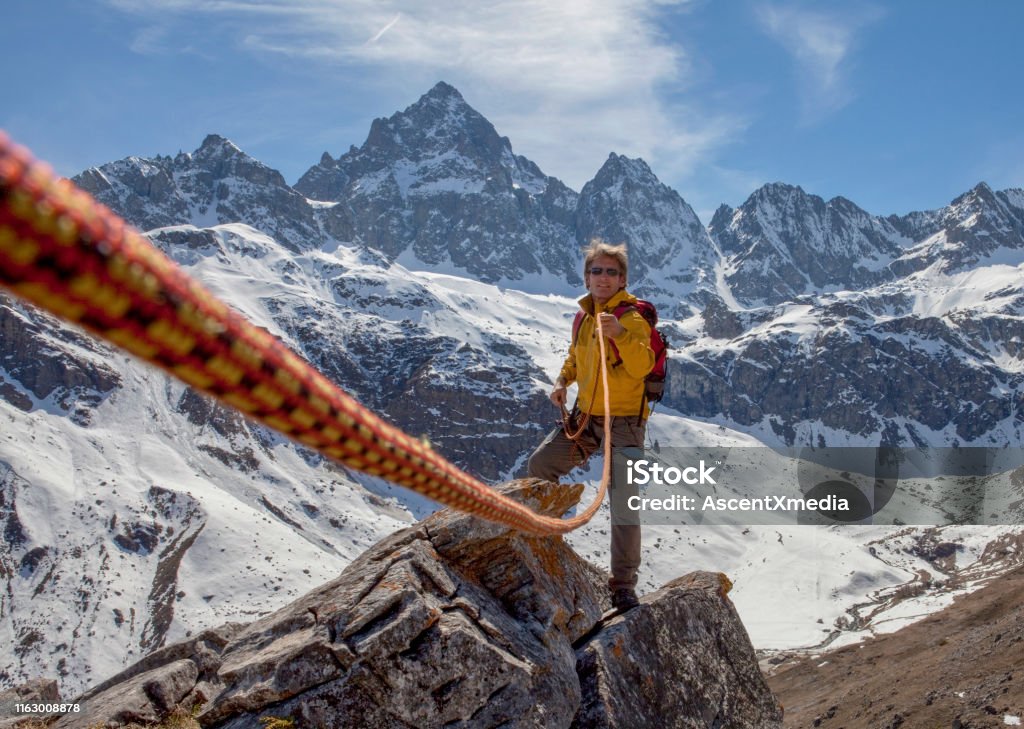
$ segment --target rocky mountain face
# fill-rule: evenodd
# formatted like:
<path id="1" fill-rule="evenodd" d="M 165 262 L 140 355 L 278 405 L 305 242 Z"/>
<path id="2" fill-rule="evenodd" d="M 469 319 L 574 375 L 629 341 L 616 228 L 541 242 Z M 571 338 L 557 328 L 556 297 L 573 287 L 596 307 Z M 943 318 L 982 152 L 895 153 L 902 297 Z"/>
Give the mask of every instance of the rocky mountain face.
<path id="1" fill-rule="evenodd" d="M 909 301 L 896 316 L 876 298 L 860 296 L 824 298 L 815 304 L 775 307 L 753 332 L 742 329 L 728 310 L 708 308 L 705 313 L 710 341 L 696 342 L 687 350 L 688 358 L 671 362 L 667 401 L 679 410 L 700 417 L 723 416 L 750 428 L 766 422 L 782 442 L 822 445 L 840 442 L 933 445 L 937 442 L 1002 444 L 1016 442 L 1024 414 L 1021 410 L 1021 372 L 993 351 L 995 342 L 1013 341 L 1024 333 L 1015 319 L 988 314 L 976 321 L 963 309 L 943 316 L 914 315 Z M 1001 333 L 994 337 L 987 327 L 993 326 Z"/>
<path id="2" fill-rule="evenodd" d="M 776 183 L 759 188 L 738 210 L 723 206 L 716 211 L 708 230 L 722 251 L 729 290 L 738 302 L 749 306 L 779 304 L 803 295 L 838 289 L 859 289 L 892 278 L 886 266 L 901 253 L 903 239 L 891 222 L 870 215 L 846 199 L 837 198 L 827 202 L 794 186 Z"/>
<path id="3" fill-rule="evenodd" d="M 1019 442 L 1022 413 L 1019 309 L 1023 302 L 1016 271 L 1024 261 L 1024 220 L 1019 189 L 995 193 L 983 183 L 942 210 L 886 218 L 872 217 L 841 197 L 827 202 L 796 187 L 772 183 L 758 190 L 737 210 L 721 207 L 708 230 L 723 252 L 722 267 L 728 287 L 705 306 L 683 356 L 671 362 L 667 401 L 681 411 L 701 417 L 722 417 L 748 428 L 761 426 L 785 443 L 883 442 L 920 445 L 979 442 L 987 445 Z"/>
<path id="4" fill-rule="evenodd" d="M 245 154 L 227 139 L 211 133 L 194 153 L 148 159 L 133 157 L 87 170 L 74 178 L 74 182 L 142 231 L 189 223 L 201 228 L 224 222 L 244 222 L 265 233 L 296 253 L 321 245 L 322 238 L 313 210 L 304 197 L 287 185 L 281 174 Z"/>
<path id="5" fill-rule="evenodd" d="M 708 230 L 722 251 L 730 295 L 746 307 L 781 304 L 806 295 L 814 296 L 839 290 L 865 290 L 886 283 L 898 281 L 937 264 L 937 270 L 951 274 L 1004 259 L 1017 261 L 1013 253 L 1024 247 L 1024 192 L 1017 190 L 994 191 L 983 182 L 940 210 L 885 217 L 872 216 L 841 196 L 827 202 L 794 186 L 774 182 L 759 189 L 737 210 L 724 205 L 715 213 Z"/>
<path id="6" fill-rule="evenodd" d="M 318 250 L 296 258 L 272 241 L 248 229 L 163 229 L 150 234 L 156 244 L 189 268 L 211 277 L 214 271 L 227 278 L 244 269 L 253 286 L 252 316 L 288 343 L 334 382 L 338 383 L 368 407 L 414 434 L 429 434 L 434 446 L 459 465 L 473 468 L 485 478 L 495 479 L 514 464 L 522 451 L 542 435 L 533 413 L 544 409 L 547 400 L 536 384 L 547 378 L 520 344 L 497 332 L 479 332 L 469 341 L 430 322 L 447 318 L 457 322 L 461 311 L 420 280 L 394 275 L 377 256 L 353 253 L 347 261 Z M 499 410 L 506 415 L 500 422 L 487 416 Z"/>
<path id="7" fill-rule="evenodd" d="M 104 360 L 109 350 L 94 339 L 71 329 L 62 327 L 54 318 L 40 315 L 35 310 L 0 292 L 0 397 L 23 412 L 33 407 L 33 399 L 49 400 L 75 423 L 85 425 L 89 424 L 91 409 L 122 384 L 122 377 Z"/>
<path id="8" fill-rule="evenodd" d="M 756 729 L 781 727 L 782 711 L 761 674 L 748 638 L 730 601 L 725 575 L 698 572 L 673 581 L 630 612 L 601 622 L 608 598 L 603 575 L 558 538 L 531 538 L 446 509 L 387 538 L 359 557 L 337 578 L 271 615 L 246 625 L 230 624 L 164 648 L 76 699 L 82 710 L 59 718 L 53 727 L 84 728 L 112 721 L 154 721 L 181 707 L 193 713 L 200 727 L 252 727 L 276 718 L 293 720 L 298 727 L 610 727 L 636 723 L 672 727 L 723 726 Z M 544 514 L 560 516 L 578 500 L 583 487 L 568 489 L 534 480 L 501 486 L 501 490 Z"/>
<path id="9" fill-rule="evenodd" d="M 466 103 L 456 89 L 441 82 L 415 104 L 389 118 L 375 120 L 365 143 L 334 160 L 328 153 L 295 184 L 295 189 L 309 198 L 334 205 L 324 209 L 325 229 L 338 240 L 355 241 L 381 252 L 390 260 L 415 261 L 439 268 L 453 267 L 485 282 L 512 281 L 527 285 L 529 280 L 547 272 L 574 284 L 580 283 L 577 246 L 572 224 L 578 195 L 556 179 L 543 174 L 535 164 L 513 152 L 508 138 L 500 137 L 492 125 Z"/>
<path id="10" fill-rule="evenodd" d="M 973 189 L 957 198 L 946 208 L 930 215 L 923 226 L 911 216 L 895 222 L 903 228 L 917 233 L 912 239 L 918 242 L 908 249 L 893 265 L 894 272 L 899 275 L 936 266 L 943 272 L 952 273 L 969 270 L 984 265 L 989 261 L 1016 261 L 1024 244 L 1024 191 L 1017 189 L 994 192 L 986 183 L 981 183 Z"/>

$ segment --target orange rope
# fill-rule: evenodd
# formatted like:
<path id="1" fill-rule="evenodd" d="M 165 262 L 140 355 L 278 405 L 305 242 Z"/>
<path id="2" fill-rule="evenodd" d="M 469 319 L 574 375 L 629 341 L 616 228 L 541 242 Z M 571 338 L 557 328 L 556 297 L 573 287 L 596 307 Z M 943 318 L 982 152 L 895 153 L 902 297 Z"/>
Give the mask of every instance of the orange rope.
<path id="1" fill-rule="evenodd" d="M 276 339 L 216 298 L 111 211 L 65 179 L 60 179 L 0 131 L 0 284 L 26 300 L 125 349 L 253 419 L 349 467 L 389 480 L 450 507 L 535 535 L 565 534 L 590 520 L 603 500 L 611 474 L 611 444 L 608 388 L 603 333 L 599 335 L 606 408 L 604 474 L 595 502 L 574 518 L 564 520 L 540 515 L 488 487 L 407 434 L 381 420 Z"/>

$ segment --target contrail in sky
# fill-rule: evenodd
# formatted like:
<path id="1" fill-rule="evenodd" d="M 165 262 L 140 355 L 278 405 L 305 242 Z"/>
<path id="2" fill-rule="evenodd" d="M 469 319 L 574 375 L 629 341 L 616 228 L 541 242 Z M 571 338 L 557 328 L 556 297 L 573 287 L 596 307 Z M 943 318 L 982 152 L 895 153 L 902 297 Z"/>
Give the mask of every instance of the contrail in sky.
<path id="1" fill-rule="evenodd" d="M 371 38 L 367 42 L 367 44 L 371 44 L 377 41 L 390 29 L 397 23 L 401 16 L 400 12 L 386 25 Z"/>

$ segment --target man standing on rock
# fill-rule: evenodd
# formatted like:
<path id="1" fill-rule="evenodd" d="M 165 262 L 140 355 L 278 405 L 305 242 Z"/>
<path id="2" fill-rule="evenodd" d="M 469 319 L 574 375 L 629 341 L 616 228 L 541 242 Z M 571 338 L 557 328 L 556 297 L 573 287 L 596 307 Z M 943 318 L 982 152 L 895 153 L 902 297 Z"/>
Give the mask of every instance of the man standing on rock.
<path id="1" fill-rule="evenodd" d="M 655 364 L 650 326 L 632 305 L 637 299 L 625 290 L 628 266 L 625 245 L 611 245 L 595 238 L 585 251 L 584 281 L 589 294 L 579 300 L 584 316 L 571 341 L 568 354 L 550 396 L 551 401 L 564 411 L 568 385 L 578 382 L 577 403 L 565 425 L 552 431 L 529 458 L 528 475 L 554 482 L 587 460 L 603 444 L 605 403 L 601 381 L 600 350 L 597 338 L 597 318 L 606 337 L 606 364 L 608 376 L 612 448 L 643 448 L 648 410 L 644 397 L 645 379 Z M 617 610 L 627 610 L 639 604 L 635 589 L 641 557 L 641 534 L 637 515 L 623 512 L 630 486 L 612 471 L 611 579 L 612 603 Z"/>

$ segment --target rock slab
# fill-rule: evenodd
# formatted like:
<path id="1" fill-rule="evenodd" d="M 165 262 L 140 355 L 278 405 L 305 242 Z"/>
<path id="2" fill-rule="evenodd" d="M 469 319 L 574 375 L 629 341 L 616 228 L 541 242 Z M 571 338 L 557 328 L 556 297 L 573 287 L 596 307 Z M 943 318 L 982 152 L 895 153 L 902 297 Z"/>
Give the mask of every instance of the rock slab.
<path id="1" fill-rule="evenodd" d="M 636 726 L 688 729 L 769 729 L 782 727 L 782 710 L 759 671 L 751 642 L 727 593 L 730 585 L 721 573 L 698 572 L 676 579 L 642 600 L 640 606 L 607 622 L 597 634 L 577 644 L 576 656 L 582 696 L 581 707 L 572 725 L 576 729 Z"/>
<path id="2" fill-rule="evenodd" d="M 605 574 L 576 554 L 560 537 L 530 537 L 447 509 L 385 539 L 356 559 L 340 576 L 280 610 L 248 625 L 228 625 L 160 650 L 75 700 L 82 709 L 51 724 L 59 729 L 81 729 L 157 720 L 178 709 L 192 715 L 203 728 L 238 729 L 258 726 L 269 718 L 293 719 L 296 729 L 338 727 L 424 728 L 666 726 L 693 727 L 778 727 L 781 713 L 759 671 L 745 630 L 724 592 L 725 576 L 702 572 L 676 581 L 643 600 L 642 606 L 603 625 L 601 615 L 610 606 Z M 578 501 L 583 488 L 527 479 L 496 487 L 541 513 L 560 517 Z"/>

